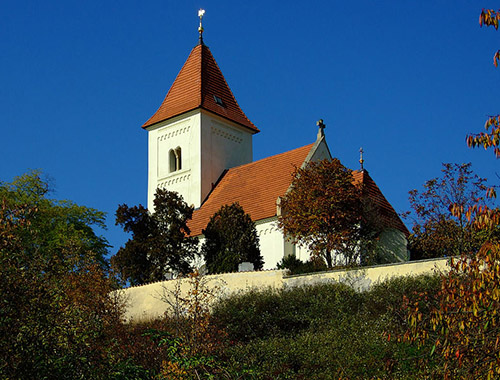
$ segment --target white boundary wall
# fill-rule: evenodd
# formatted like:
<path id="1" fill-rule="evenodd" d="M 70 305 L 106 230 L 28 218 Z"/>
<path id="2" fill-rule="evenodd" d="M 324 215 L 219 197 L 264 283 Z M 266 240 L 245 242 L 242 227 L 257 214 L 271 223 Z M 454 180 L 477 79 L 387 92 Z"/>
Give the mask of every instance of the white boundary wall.
<path id="1" fill-rule="evenodd" d="M 424 260 L 410 262 L 358 268 L 349 270 L 337 270 L 298 275 L 288 276 L 284 270 L 277 270 L 231 273 L 203 276 L 206 286 L 218 289 L 218 293 L 222 296 L 257 288 L 273 288 L 278 289 L 282 288 L 308 285 L 329 282 L 340 282 L 349 284 L 358 290 L 367 290 L 372 285 L 390 278 L 404 276 L 446 271 L 449 258 L 442 258 L 438 259 Z M 132 287 L 118 291 L 123 296 L 126 303 L 126 319 L 136 321 L 161 317 L 170 308 L 164 300 L 165 297 L 172 297 L 176 287 L 180 285 L 180 295 L 185 294 L 189 289 L 189 279 L 181 279 L 153 283 L 136 287 Z"/>

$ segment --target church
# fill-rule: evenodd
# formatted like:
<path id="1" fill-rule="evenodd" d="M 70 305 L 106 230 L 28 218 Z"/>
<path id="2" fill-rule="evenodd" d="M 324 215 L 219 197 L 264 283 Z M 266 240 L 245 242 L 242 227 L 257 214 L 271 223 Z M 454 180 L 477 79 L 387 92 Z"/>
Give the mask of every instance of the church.
<path id="1" fill-rule="evenodd" d="M 290 186 L 294 167 L 304 167 L 308 162 L 332 158 L 321 122 L 315 141 L 307 145 L 253 162 L 252 136 L 260 131 L 245 114 L 238 104 L 210 50 L 203 42 L 202 11 L 200 11 L 199 43 L 192 50 L 159 108 L 142 126 L 148 133 L 148 209 L 152 211 L 155 192 L 157 188 L 178 192 L 184 199 L 186 203 L 195 207 L 193 217 L 189 224 L 191 235 L 203 239 L 202 231 L 206 226 L 211 216 L 224 205 L 238 202 L 255 222 L 265 269 L 273 269 L 285 257 L 292 254 L 304 261 L 310 258 L 308 250 L 292 244 L 277 228 L 276 223 L 279 213 L 279 198 L 284 195 Z M 408 230 L 366 170 L 353 171 L 354 182 L 364 184 L 378 210 L 385 229 L 380 236 L 380 246 L 388 260 L 394 262 L 408 260 L 407 242 Z"/>

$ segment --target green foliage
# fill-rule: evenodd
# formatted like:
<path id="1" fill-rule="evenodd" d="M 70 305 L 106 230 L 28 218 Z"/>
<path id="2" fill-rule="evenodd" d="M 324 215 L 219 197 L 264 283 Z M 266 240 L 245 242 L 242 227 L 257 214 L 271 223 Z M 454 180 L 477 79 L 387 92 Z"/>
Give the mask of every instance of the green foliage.
<path id="1" fill-rule="evenodd" d="M 283 258 L 277 265 L 277 269 L 288 269 L 288 273 L 292 275 L 308 273 L 327 270 L 327 268 L 323 260 L 317 258 L 313 258 L 305 263 L 299 259 L 297 259 L 295 255 L 290 255 Z"/>
<path id="2" fill-rule="evenodd" d="M 429 180 L 425 183 L 423 193 L 416 190 L 409 191 L 409 199 L 412 210 L 404 215 L 413 220 L 413 228 L 409 243 L 412 259 L 417 259 L 438 257 L 459 255 L 463 253 L 476 253 L 489 236 L 483 231 L 476 231 L 468 221 L 465 213 L 452 215 L 452 207 L 465 211 L 475 205 L 483 207 L 493 203 L 483 196 L 487 188 L 485 184 L 486 180 L 473 173 L 470 163 L 464 164 L 443 164 L 442 177 Z"/>
<path id="3" fill-rule="evenodd" d="M 263 266 L 263 259 L 260 253 L 259 246 L 259 241 L 254 223 L 249 216 L 237 202 L 230 205 L 225 205 L 211 217 L 207 227 L 201 232 L 205 235 L 205 240 L 201 250 L 203 256 L 209 273 L 237 272 L 240 262 L 250 262 L 254 264 L 254 270 L 260 270 Z"/>
<path id="4" fill-rule="evenodd" d="M 359 295 L 351 288 L 346 285 L 338 284 L 329 284 L 287 289 L 277 291 L 270 289 L 260 291 L 256 290 L 234 296 L 228 299 L 223 299 L 213 310 L 213 318 L 220 327 L 224 327 L 230 339 L 244 342 L 258 338 L 296 334 L 312 326 L 316 326 L 326 319 L 335 318 L 348 309 L 355 309 L 359 302 Z M 245 326 L 244 330 L 240 326 Z"/>
<path id="5" fill-rule="evenodd" d="M 230 344 L 223 353 L 227 367 L 238 373 L 244 370 L 253 374 L 247 378 L 264 379 L 399 378 L 423 378 L 430 368 L 421 365 L 422 350 L 416 346 L 401 342 L 396 337 L 407 328 L 402 297 L 413 300 L 423 291 L 438 292 L 440 279 L 436 276 L 423 276 L 393 279 L 376 285 L 370 291 L 359 293 L 345 285 L 334 283 L 294 288 L 277 291 L 270 289 L 235 295 L 221 301 L 215 308 L 212 316 L 215 323 L 226 328 Z"/>
<path id="6" fill-rule="evenodd" d="M 64 272 L 81 269 L 89 263 L 99 263 L 102 269 L 107 269 L 107 262 L 104 258 L 107 254 L 108 243 L 104 237 L 96 235 L 94 227 L 105 229 L 105 214 L 97 210 L 77 205 L 70 201 L 59 201 L 48 198 L 51 190 L 47 181 L 42 179 L 41 172 L 34 171 L 15 178 L 12 183 L 0 182 L 0 200 L 6 205 L 3 209 L 4 216 L 21 209 L 28 210 L 30 214 L 28 219 L 31 230 L 17 229 L 17 238 L 28 255 L 24 256 L 32 262 L 36 260 L 40 270 L 49 273 L 60 271 Z"/>
<path id="7" fill-rule="evenodd" d="M 179 194 L 165 190 L 157 189 L 154 202 L 155 211 L 151 213 L 141 205 L 132 207 L 125 205 L 119 205 L 116 214 L 116 224 L 122 226 L 124 231 L 132 233 L 132 238 L 126 242 L 125 247 L 121 247 L 115 256 L 111 258 L 112 265 L 120 274 L 123 280 L 128 281 L 134 285 L 144 284 L 148 282 L 164 280 L 169 272 L 184 274 L 191 272 L 191 263 L 197 254 L 198 240 L 188 236 L 190 232 L 187 223 L 192 216 L 193 208 L 187 205 Z"/>
<path id="8" fill-rule="evenodd" d="M 110 333 L 121 324 L 121 303 L 110 295 L 115 281 L 106 276 L 107 264 L 103 256 L 106 250 L 106 241 L 93 233 L 92 225 L 103 226 L 103 213 L 67 202 L 57 201 L 45 198 L 50 189 L 46 182 L 41 180 L 39 173 L 35 172 L 15 179 L 12 184 L 2 183 L 0 189 L 0 297 L 2 301 L 0 309 L 0 378 L 49 378 L 66 379 L 89 378 L 111 378 L 121 360 L 115 349 Z"/>

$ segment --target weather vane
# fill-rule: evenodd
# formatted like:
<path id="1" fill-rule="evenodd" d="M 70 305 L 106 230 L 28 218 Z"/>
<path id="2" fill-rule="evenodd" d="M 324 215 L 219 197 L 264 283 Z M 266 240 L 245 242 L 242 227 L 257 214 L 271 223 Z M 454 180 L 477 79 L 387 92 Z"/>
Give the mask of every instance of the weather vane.
<path id="1" fill-rule="evenodd" d="M 200 20 L 199 29 L 198 27 L 199 35 L 199 40 L 200 44 L 203 44 L 203 37 L 202 35 L 204 30 L 202 24 L 202 20 L 205 13 L 205 10 L 200 8 L 198 12 L 198 16 Z"/>
<path id="2" fill-rule="evenodd" d="M 363 156 L 364 151 L 362 147 L 361 147 L 359 151 L 360 153 L 360 157 L 359 164 L 360 162 L 361 171 L 365 170 L 364 169 L 363 165 L 364 161 Z"/>

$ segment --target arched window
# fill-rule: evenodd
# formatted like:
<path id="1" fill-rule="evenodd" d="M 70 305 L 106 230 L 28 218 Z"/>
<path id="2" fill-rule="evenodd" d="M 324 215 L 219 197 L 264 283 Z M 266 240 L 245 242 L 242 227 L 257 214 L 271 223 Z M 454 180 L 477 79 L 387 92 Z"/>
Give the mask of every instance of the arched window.
<path id="1" fill-rule="evenodd" d="M 176 166 L 177 170 L 181 170 L 182 169 L 182 165 L 181 148 L 179 147 L 177 147 L 175 151 L 176 161 Z"/>
<path id="2" fill-rule="evenodd" d="M 177 171 L 182 169 L 182 164 L 181 149 L 182 148 L 178 147 L 174 150 L 172 148 L 169 152 L 169 158 L 168 156 L 169 164 L 169 172 L 172 172 Z"/>
<path id="3" fill-rule="evenodd" d="M 169 166 L 169 172 L 174 172 L 176 169 L 176 159 L 175 155 L 174 150 L 171 149 L 169 152 L 168 156 Z"/>

